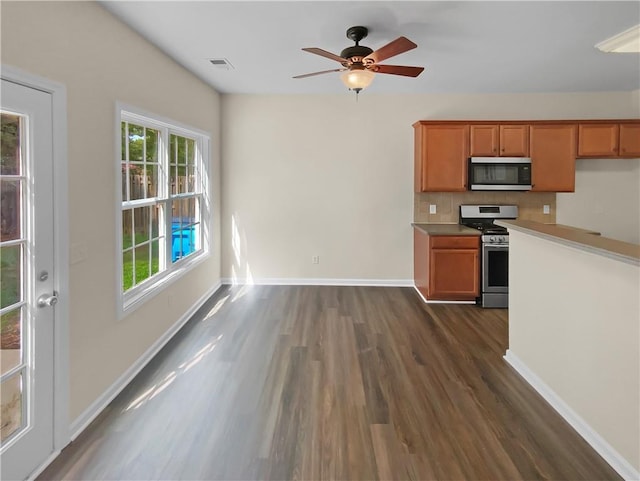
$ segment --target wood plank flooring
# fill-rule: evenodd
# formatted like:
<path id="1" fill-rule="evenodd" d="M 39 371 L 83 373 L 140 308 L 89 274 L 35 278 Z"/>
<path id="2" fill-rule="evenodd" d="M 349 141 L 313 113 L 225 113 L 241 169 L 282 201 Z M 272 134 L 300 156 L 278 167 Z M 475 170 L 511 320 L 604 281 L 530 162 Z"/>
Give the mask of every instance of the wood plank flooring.
<path id="1" fill-rule="evenodd" d="M 254 286 L 221 289 L 108 407 L 37 479 L 46 480 L 179 480 L 410 480 L 610 480 L 621 479 L 503 359 L 508 339 L 507 312 L 468 305 L 423 304 L 412 289 L 369 287 Z"/>

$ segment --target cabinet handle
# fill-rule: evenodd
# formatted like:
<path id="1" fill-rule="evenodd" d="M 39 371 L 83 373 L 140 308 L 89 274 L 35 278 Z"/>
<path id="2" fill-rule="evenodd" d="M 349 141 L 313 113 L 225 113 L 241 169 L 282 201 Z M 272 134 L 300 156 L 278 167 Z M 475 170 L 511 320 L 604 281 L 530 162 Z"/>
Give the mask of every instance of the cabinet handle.
<path id="1" fill-rule="evenodd" d="M 622 152 L 626 152 L 626 148 L 623 147 L 621 150 Z"/>

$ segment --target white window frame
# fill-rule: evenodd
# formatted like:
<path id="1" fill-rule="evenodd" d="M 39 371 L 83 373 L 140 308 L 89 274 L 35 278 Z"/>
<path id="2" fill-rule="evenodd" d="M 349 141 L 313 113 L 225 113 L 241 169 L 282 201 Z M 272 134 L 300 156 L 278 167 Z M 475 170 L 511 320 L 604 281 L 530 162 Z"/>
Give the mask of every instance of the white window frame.
<path id="1" fill-rule="evenodd" d="M 211 137 L 209 133 L 117 101 L 115 118 L 116 156 L 115 161 L 116 183 L 116 289 L 118 319 L 122 319 L 148 300 L 164 290 L 169 285 L 209 257 L 211 251 L 209 230 L 212 224 L 210 203 L 211 195 L 209 182 L 211 161 L 210 154 Z M 196 190 L 200 197 L 200 213 L 201 245 L 192 254 L 171 263 L 171 227 L 165 228 L 165 250 L 166 268 L 123 293 L 123 232 L 122 221 L 123 205 L 121 175 L 122 156 L 121 123 L 124 121 L 160 130 L 160 146 L 159 158 L 161 167 L 166 173 L 169 165 L 168 151 L 170 135 L 173 134 L 194 139 L 196 147 L 196 162 L 199 166 L 196 182 Z M 165 207 L 165 219 L 170 218 L 171 201 L 176 198 L 168 190 L 168 185 L 161 185 L 159 180 L 157 198 L 162 199 L 158 202 L 144 199 L 129 201 L 128 206 L 141 207 L 163 203 Z M 168 172 L 163 178 L 168 179 Z"/>

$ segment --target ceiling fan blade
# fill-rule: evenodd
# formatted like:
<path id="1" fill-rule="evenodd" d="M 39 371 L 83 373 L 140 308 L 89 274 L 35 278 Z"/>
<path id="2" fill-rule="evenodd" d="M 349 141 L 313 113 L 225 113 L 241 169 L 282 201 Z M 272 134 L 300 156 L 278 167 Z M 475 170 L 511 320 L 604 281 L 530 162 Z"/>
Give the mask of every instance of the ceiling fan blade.
<path id="1" fill-rule="evenodd" d="M 318 48 L 302 48 L 302 50 L 311 53 L 325 57 L 336 61 L 342 64 L 346 62 L 347 60 L 346 59 L 325 50 Z"/>
<path id="2" fill-rule="evenodd" d="M 376 63 L 418 47 L 417 45 L 405 37 L 400 37 L 395 40 L 382 47 L 368 55 L 365 60 L 369 59 Z"/>
<path id="3" fill-rule="evenodd" d="M 370 69 L 377 73 L 398 75 L 412 77 L 416 77 L 421 74 L 425 67 L 402 66 L 388 65 L 375 65 Z"/>
<path id="4" fill-rule="evenodd" d="M 324 74 L 334 72 L 338 72 L 346 70 L 346 68 L 341 68 L 339 69 L 334 69 L 330 70 L 322 71 L 306 74 L 295 76 L 292 78 L 303 78 Z"/>

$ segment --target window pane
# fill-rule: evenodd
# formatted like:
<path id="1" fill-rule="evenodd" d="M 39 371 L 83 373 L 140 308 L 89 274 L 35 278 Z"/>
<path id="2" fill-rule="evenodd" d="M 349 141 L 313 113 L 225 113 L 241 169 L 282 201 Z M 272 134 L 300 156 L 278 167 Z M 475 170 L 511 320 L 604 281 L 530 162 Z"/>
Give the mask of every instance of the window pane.
<path id="1" fill-rule="evenodd" d="M 158 164 L 147 164 L 146 168 L 146 172 L 147 198 L 154 197 L 158 196 Z"/>
<path id="2" fill-rule="evenodd" d="M 2 241 L 15 240 L 21 238 L 21 227 L 20 223 L 21 215 L 21 185 L 22 181 L 16 180 L 3 180 L 0 185 L 0 229 Z"/>
<path id="3" fill-rule="evenodd" d="M 134 225 L 135 241 L 135 245 L 139 245 L 149 240 L 150 214 L 150 207 L 143 207 L 139 208 L 134 208 Z"/>
<path id="4" fill-rule="evenodd" d="M 131 209 L 127 209 L 122 211 L 122 220 L 123 246 L 123 250 L 129 248 L 133 245 L 132 243 L 133 231 L 132 222 L 132 218 L 133 214 Z"/>
<path id="5" fill-rule="evenodd" d="M 144 127 L 139 126 L 132 124 L 128 124 L 129 130 L 129 161 L 143 161 L 144 137 Z"/>
<path id="6" fill-rule="evenodd" d="M 172 134 L 171 136 L 170 134 L 170 145 L 169 160 L 171 164 L 176 164 L 177 162 L 177 143 L 176 136 Z"/>
<path id="7" fill-rule="evenodd" d="M 3 443 L 7 439 L 14 433 L 23 427 L 22 404 L 22 373 L 18 373 L 2 382 L 0 391 L 1 403 L 0 423 L 1 427 L 0 439 Z"/>
<path id="8" fill-rule="evenodd" d="M 135 249 L 135 283 L 138 284 L 148 278 L 150 274 L 149 255 L 149 244 L 142 246 Z"/>
<path id="9" fill-rule="evenodd" d="M 22 309 L 18 308 L 3 314 L 0 318 L 0 323 L 1 327 L 0 334 L 0 356 L 2 361 L 1 368 L 2 375 L 15 367 L 21 363 L 21 317 Z"/>
<path id="10" fill-rule="evenodd" d="M 159 131 L 152 129 L 146 128 L 146 160 L 152 162 L 157 162 L 158 158 L 158 154 L 159 142 L 158 143 L 159 135 Z"/>
<path id="11" fill-rule="evenodd" d="M 131 250 L 123 253 L 123 291 L 127 291 L 129 289 L 133 286 L 134 273 L 133 256 L 133 251 Z"/>
<path id="12" fill-rule="evenodd" d="M 186 193 L 188 184 L 187 179 L 187 167 L 179 165 L 177 168 L 177 173 L 178 175 L 177 179 L 178 189 L 178 193 Z"/>
<path id="13" fill-rule="evenodd" d="M 159 230 L 160 222 L 162 214 L 162 208 L 159 204 L 151 208 L 151 238 L 157 238 L 159 234 Z"/>
<path id="14" fill-rule="evenodd" d="M 121 122 L 121 160 L 124 160 L 123 161 L 127 159 L 126 154 L 126 122 Z"/>
<path id="15" fill-rule="evenodd" d="M 171 165 L 170 170 L 170 194 L 174 194 L 178 193 L 178 174 L 177 167 Z"/>
<path id="16" fill-rule="evenodd" d="M 187 157 L 186 155 L 187 164 L 193 165 L 195 160 L 195 141 L 192 139 L 187 139 Z"/>
<path id="17" fill-rule="evenodd" d="M 196 192 L 195 185 L 196 176 L 195 175 L 195 167 L 189 165 L 187 175 L 188 173 L 187 186 L 187 192 L 191 193 L 195 193 Z"/>
<path id="18" fill-rule="evenodd" d="M 182 165 L 186 164 L 187 153 L 186 152 L 187 146 L 186 141 L 187 139 L 183 137 L 178 136 L 177 139 L 177 156 L 178 164 Z"/>
<path id="19" fill-rule="evenodd" d="M 0 309 L 21 301 L 21 292 L 22 288 L 21 281 L 21 261 L 22 245 L 18 245 L 0 248 L 0 264 L 1 268 L 0 273 Z"/>
<path id="20" fill-rule="evenodd" d="M 128 165 L 126 162 L 122 162 L 121 165 L 121 172 L 122 194 L 122 201 L 128 201 L 129 199 L 127 195 L 128 170 Z"/>
<path id="21" fill-rule="evenodd" d="M 144 176 L 144 172 L 143 167 L 139 164 L 129 164 L 129 184 L 130 200 L 134 200 L 141 199 L 145 198 L 144 183 L 145 183 Z"/>
<path id="22" fill-rule="evenodd" d="M 0 174 L 5 175 L 19 175 L 21 170 L 20 167 L 21 163 L 20 148 L 20 118 L 19 116 L 2 113 L 0 123 L 1 138 L 0 143 Z"/>
<path id="23" fill-rule="evenodd" d="M 151 272 L 151 276 L 159 272 L 160 260 L 160 245 L 158 240 L 152 242 L 152 253 L 151 260 L 152 258 Z"/>
<path id="24" fill-rule="evenodd" d="M 191 198 L 187 200 L 187 211 L 186 215 L 189 224 L 192 224 L 196 222 L 196 204 L 197 200 L 195 198 Z"/>

